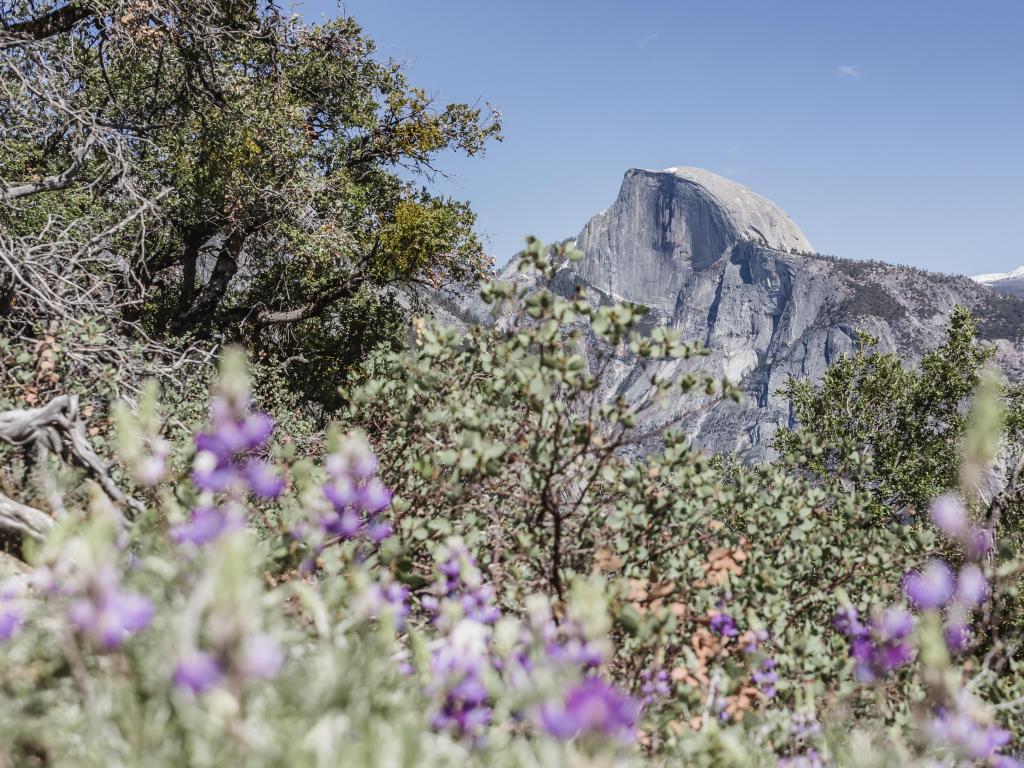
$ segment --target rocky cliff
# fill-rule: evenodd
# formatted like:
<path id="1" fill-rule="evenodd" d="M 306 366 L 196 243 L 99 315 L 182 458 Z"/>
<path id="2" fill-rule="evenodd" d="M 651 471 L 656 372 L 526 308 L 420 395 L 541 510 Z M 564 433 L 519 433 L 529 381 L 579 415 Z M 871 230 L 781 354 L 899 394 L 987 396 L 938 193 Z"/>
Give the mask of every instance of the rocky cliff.
<path id="1" fill-rule="evenodd" d="M 655 423 L 677 422 L 696 444 L 712 452 L 735 452 L 752 461 L 766 458 L 774 431 L 791 420 L 787 404 L 777 393 L 790 376 L 819 380 L 830 363 L 853 349 L 854 330 L 863 330 L 879 338 L 881 348 L 897 352 L 910 362 L 941 342 L 950 312 L 958 303 L 968 306 L 979 317 L 982 334 L 997 343 L 999 363 L 1014 377 L 1024 372 L 1024 300 L 998 294 L 971 279 L 876 263 L 844 260 L 817 255 L 795 222 L 775 204 L 736 183 L 699 169 L 679 167 L 662 171 L 628 170 L 614 204 L 588 221 L 576 241 L 587 256 L 573 269 L 563 268 L 553 288 L 568 295 L 578 283 L 584 285 L 594 299 L 631 301 L 649 307 L 649 323 L 671 325 L 686 339 L 700 341 L 711 353 L 691 363 L 670 363 L 676 373 L 695 368 L 737 382 L 745 394 L 744 402 L 709 404 L 698 398 L 681 398 L 651 417 Z M 603 383 L 606 394 L 639 402 L 650 395 L 649 377 L 665 371 L 624 358 Z"/>

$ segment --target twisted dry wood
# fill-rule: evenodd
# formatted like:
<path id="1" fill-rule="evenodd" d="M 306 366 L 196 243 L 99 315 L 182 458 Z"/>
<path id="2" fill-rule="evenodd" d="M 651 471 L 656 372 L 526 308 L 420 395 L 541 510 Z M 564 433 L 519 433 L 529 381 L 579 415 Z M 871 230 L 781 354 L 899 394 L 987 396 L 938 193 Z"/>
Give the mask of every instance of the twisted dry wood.
<path id="1" fill-rule="evenodd" d="M 0 528 L 15 533 L 33 538 L 40 538 L 53 526 L 53 520 L 49 515 L 33 507 L 22 504 L 0 492 Z"/>
<path id="2" fill-rule="evenodd" d="M 0 412 L 0 441 L 27 451 L 49 452 L 59 456 L 66 462 L 83 470 L 99 484 L 108 497 L 125 509 L 130 517 L 143 509 L 141 503 L 123 493 L 111 479 L 107 467 L 93 450 L 87 439 L 84 422 L 78 413 L 78 399 L 76 395 L 60 395 L 42 407 L 27 409 L 18 409 Z M 52 526 L 52 519 L 41 510 L 21 504 L 0 493 L 0 527 L 25 535 L 40 537 Z"/>

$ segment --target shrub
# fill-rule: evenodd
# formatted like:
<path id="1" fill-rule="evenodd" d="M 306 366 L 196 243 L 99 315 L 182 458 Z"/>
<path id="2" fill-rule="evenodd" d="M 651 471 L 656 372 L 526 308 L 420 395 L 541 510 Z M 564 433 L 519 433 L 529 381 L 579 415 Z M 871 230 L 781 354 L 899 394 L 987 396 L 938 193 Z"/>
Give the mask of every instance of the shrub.
<path id="1" fill-rule="evenodd" d="M 900 765 L 1009 765 L 1024 687 L 1013 626 L 1022 567 L 998 529 L 998 516 L 1020 492 L 1013 483 L 987 507 L 968 485 L 965 498 L 942 497 L 917 529 L 878 518 L 875 495 L 785 467 L 744 468 L 705 459 L 672 430 L 642 459 L 623 450 L 640 440 L 635 412 L 598 390 L 593 371 L 629 351 L 643 358 L 700 354 L 662 329 L 646 339 L 633 331 L 638 309 L 624 304 L 593 309 L 581 294 L 569 300 L 507 283 L 488 283 L 482 294 L 513 305 L 497 326 L 460 335 L 426 322 L 414 350 L 375 355 L 346 396 L 349 408 L 316 452 L 289 450 L 272 417 L 256 408 L 240 354 L 225 356 L 205 426 L 176 448 L 153 397 L 116 412 L 119 452 L 147 507 L 131 527 L 99 490 L 67 514 L 0 590 L 0 753 L 10 764 L 285 765 Z M 533 241 L 523 265 L 550 275 L 573 249 L 547 250 Z M 706 387 L 710 398 L 731 395 L 729 386 L 685 378 L 655 382 L 652 402 L 680 387 Z M 976 409 L 968 433 L 980 435 L 992 426 Z M 581 360 L 578 342 L 586 334 L 592 357 Z M 977 436 L 974 456 L 992 446 Z"/>

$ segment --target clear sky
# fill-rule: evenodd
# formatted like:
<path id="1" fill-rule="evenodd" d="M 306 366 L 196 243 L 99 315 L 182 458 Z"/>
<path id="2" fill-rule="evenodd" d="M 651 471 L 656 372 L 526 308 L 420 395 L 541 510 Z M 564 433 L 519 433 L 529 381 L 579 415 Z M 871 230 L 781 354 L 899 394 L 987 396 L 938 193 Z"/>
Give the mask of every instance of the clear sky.
<path id="1" fill-rule="evenodd" d="M 787 209 L 819 251 L 852 258 L 872 258 L 965 274 L 1013 269 L 1024 261 L 1024 1 L 780 0 L 346 0 L 341 8 L 326 0 L 304 6 L 308 16 L 349 12 L 379 44 L 381 55 L 406 63 L 411 80 L 447 101 L 489 101 L 503 111 L 506 138 L 481 158 L 445 160 L 453 179 L 440 185 L 444 192 L 472 201 L 490 251 L 503 264 L 530 232 L 549 240 L 575 235 L 589 217 L 611 204 L 627 167 L 700 166 L 739 181 Z"/>

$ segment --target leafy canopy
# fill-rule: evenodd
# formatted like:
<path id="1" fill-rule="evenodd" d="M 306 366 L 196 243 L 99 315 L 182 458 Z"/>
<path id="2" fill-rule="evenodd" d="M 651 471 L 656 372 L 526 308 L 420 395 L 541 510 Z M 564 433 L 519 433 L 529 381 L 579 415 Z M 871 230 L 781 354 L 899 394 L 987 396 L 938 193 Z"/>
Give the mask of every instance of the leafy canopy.
<path id="1" fill-rule="evenodd" d="M 120 286 L 131 288 L 124 319 L 141 320 L 149 334 L 243 340 L 255 348 L 296 361 L 297 381 L 316 376 L 336 379 L 376 342 L 395 340 L 393 302 L 369 299 L 395 288 L 414 298 L 417 288 L 480 277 L 490 264 L 473 229 L 476 218 L 467 204 L 434 194 L 427 188 L 445 151 L 476 155 L 500 134 L 500 116 L 495 110 L 459 103 L 441 104 L 425 90 L 410 84 L 400 67 L 379 57 L 374 44 L 351 17 L 310 25 L 263 0 L 124 0 L 37 7 L 12 0 L 3 7 L 4 33 L 15 35 L 3 55 L 10 109 L 0 110 L 0 125 L 5 133 L 3 191 L 19 199 L 0 214 L 0 226 L 37 238 L 79 221 L 99 232 Z M 348 305 L 372 316 L 363 327 L 377 330 L 371 340 L 349 334 Z M 327 350 L 348 346 L 354 351 L 344 360 Z"/>
<path id="2" fill-rule="evenodd" d="M 970 419 L 969 400 L 981 381 L 983 367 L 991 359 L 995 349 L 978 341 L 975 320 L 960 306 L 952 315 L 943 345 L 925 354 L 917 366 L 907 367 L 896 354 L 877 351 L 878 339 L 859 333 L 854 354 L 845 356 L 829 367 L 819 388 L 806 379 L 791 379 L 780 392 L 789 399 L 796 428 L 780 430 L 774 445 L 781 454 L 799 457 L 804 468 L 819 477 L 839 478 L 850 487 L 872 492 L 878 504 L 889 510 L 923 510 L 934 497 L 959 487 L 959 470 L 963 439 Z"/>

